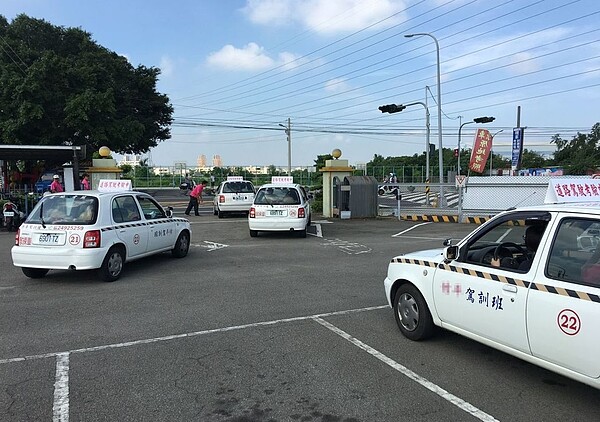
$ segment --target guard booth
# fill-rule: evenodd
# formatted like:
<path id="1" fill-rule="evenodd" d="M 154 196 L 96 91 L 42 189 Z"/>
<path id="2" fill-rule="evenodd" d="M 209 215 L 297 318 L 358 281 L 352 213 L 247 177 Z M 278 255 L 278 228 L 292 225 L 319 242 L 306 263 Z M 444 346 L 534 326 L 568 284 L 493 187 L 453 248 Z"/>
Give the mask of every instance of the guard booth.
<path id="1" fill-rule="evenodd" d="M 341 218 L 372 218 L 377 216 L 378 210 L 378 183 L 376 178 L 371 176 L 345 176 L 342 183 L 335 184 L 336 190 L 334 196 L 339 214 Z"/>

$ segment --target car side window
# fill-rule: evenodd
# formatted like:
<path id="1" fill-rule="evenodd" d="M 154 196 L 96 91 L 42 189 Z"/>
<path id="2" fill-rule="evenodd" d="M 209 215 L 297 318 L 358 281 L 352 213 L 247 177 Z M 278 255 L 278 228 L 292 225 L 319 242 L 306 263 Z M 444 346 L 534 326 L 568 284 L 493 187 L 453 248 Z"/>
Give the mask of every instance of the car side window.
<path id="1" fill-rule="evenodd" d="M 553 279 L 581 284 L 600 286 L 600 246 L 600 220 L 584 218 L 566 218 L 561 221 L 554 237 L 548 260 L 546 271 L 546 276 Z"/>
<path id="2" fill-rule="evenodd" d="M 135 198 L 129 195 L 127 196 L 122 196 L 114 198 L 112 208 L 113 219 L 116 223 L 137 221 L 141 220 L 141 218 L 137 204 Z"/>
<path id="3" fill-rule="evenodd" d="M 160 205 L 150 198 L 145 196 L 138 196 L 137 198 L 143 211 L 144 217 L 148 220 L 166 218 L 166 215 L 163 209 Z"/>

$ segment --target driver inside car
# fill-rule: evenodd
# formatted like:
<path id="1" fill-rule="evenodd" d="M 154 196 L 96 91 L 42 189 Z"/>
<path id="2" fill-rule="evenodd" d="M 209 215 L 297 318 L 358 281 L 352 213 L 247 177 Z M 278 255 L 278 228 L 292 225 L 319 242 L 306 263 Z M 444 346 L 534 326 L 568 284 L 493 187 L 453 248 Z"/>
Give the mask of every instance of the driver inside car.
<path id="1" fill-rule="evenodd" d="M 528 227 L 525 233 L 524 239 L 527 252 L 524 260 L 519 263 L 515 263 L 515 260 L 511 257 L 506 258 L 494 257 L 491 262 L 491 266 L 502 268 L 517 269 L 518 271 L 525 272 L 529 271 L 533 258 L 537 250 L 544 232 L 546 225 L 542 224 L 535 224 Z"/>

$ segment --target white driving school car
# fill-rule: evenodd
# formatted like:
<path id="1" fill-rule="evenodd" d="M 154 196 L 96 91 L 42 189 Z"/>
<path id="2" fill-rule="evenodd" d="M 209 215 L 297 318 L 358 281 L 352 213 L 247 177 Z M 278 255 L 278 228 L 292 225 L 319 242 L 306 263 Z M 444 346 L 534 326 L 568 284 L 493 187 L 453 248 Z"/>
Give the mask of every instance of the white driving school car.
<path id="1" fill-rule="evenodd" d="M 301 237 L 306 237 L 307 228 L 311 225 L 311 210 L 309 198 L 304 188 L 298 184 L 293 184 L 293 177 L 272 177 L 272 183 L 264 185 L 257 192 L 250 210 L 248 217 L 250 236 L 256 237 L 259 231 L 284 231 L 296 233 Z"/>
<path id="2" fill-rule="evenodd" d="M 435 326 L 442 327 L 596 388 L 600 388 L 600 365 L 594 353 L 600 348 L 600 323 L 600 202 L 574 203 L 583 200 L 600 201 L 600 179 L 558 179 L 550 182 L 546 200 L 567 202 L 528 207 L 503 212 L 475 230 L 455 246 L 449 245 L 442 249 L 417 252 L 394 257 L 389 265 L 384 285 L 388 303 L 394 310 L 396 321 L 402 334 L 412 340 L 422 340 L 432 335 Z"/>
<path id="3" fill-rule="evenodd" d="M 121 276 L 124 263 L 160 252 L 169 251 L 177 258 L 187 256 L 191 235 L 190 222 L 182 218 L 173 218 L 171 209 L 166 210 L 148 194 L 131 190 L 131 181 L 101 180 L 98 191 L 79 191 L 51 194 L 43 197 L 19 229 L 11 252 L 14 265 L 22 268 L 23 273 L 30 278 L 43 278 L 50 269 L 69 270 L 80 270 L 99 269 L 99 276 L 106 281 L 114 281 Z"/>
<path id="4" fill-rule="evenodd" d="M 213 213 L 221 219 L 227 213 L 237 213 L 241 212 L 248 213 L 254 199 L 255 193 L 254 185 L 249 181 L 245 180 L 240 176 L 228 176 L 226 181 L 222 182 L 215 193 L 213 201 Z"/>

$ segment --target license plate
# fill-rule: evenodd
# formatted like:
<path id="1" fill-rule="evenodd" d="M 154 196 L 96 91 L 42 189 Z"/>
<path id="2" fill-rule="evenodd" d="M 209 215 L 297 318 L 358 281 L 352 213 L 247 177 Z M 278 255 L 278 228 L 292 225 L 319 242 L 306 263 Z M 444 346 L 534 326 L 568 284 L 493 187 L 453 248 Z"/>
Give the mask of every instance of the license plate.
<path id="1" fill-rule="evenodd" d="M 287 216 L 288 213 L 287 210 L 268 210 L 267 214 L 268 216 L 277 217 L 283 217 Z"/>
<path id="2" fill-rule="evenodd" d="M 14 216 L 14 212 L 12 211 L 4 211 L 3 214 L 5 217 L 12 217 Z"/>
<path id="3" fill-rule="evenodd" d="M 33 244 L 42 245 L 65 245 L 65 233 L 38 233 L 33 235 Z"/>

